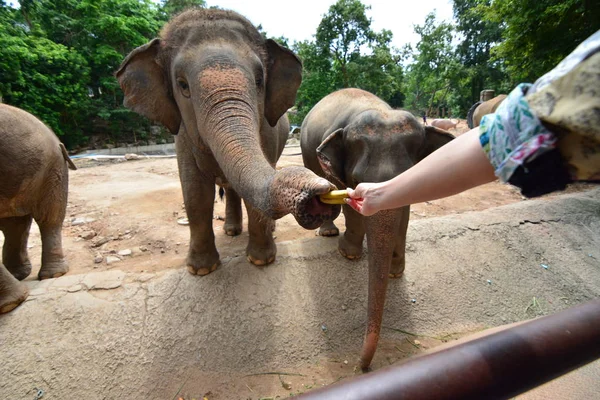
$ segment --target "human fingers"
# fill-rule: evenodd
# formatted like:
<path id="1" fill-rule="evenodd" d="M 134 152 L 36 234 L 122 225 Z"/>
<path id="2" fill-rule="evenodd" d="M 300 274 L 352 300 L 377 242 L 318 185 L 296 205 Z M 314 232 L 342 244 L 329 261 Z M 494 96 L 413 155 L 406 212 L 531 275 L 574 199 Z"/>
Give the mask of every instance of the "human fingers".
<path id="1" fill-rule="evenodd" d="M 363 202 L 362 199 L 358 199 L 352 198 L 351 197 L 345 199 L 346 204 L 347 204 L 351 207 L 356 211 L 360 213 L 362 213 Z"/>

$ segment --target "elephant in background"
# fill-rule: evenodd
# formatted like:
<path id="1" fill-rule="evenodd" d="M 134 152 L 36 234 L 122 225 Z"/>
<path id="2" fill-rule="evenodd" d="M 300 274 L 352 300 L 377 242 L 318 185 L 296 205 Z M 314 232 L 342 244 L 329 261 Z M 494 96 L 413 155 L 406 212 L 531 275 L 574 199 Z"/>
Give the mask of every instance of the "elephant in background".
<path id="1" fill-rule="evenodd" d="M 431 126 L 424 126 L 409 112 L 392 109 L 388 104 L 371 93 L 358 89 L 344 89 L 326 96 L 308 113 L 301 127 L 301 148 L 304 165 L 319 175 L 331 179 L 339 188 L 354 187 L 361 182 L 381 182 L 392 178 L 410 168 L 428 155 L 454 138 L 450 133 Z M 365 233 L 367 238 L 369 278 L 367 327 L 361 358 L 362 369 L 368 368 L 376 350 L 382 320 L 388 277 L 397 278 L 403 273 L 405 266 L 405 251 L 406 235 L 409 219 L 409 206 L 380 212 L 370 217 L 364 217 L 345 204 L 343 210 L 346 220 L 346 231 L 339 239 L 338 249 L 342 255 L 350 259 L 357 259 L 362 255 Z M 332 236 L 340 233 L 332 221 L 327 221 L 320 228 L 319 235 Z"/>
<path id="2" fill-rule="evenodd" d="M 430 124 L 432 126 L 444 130 L 448 131 L 448 130 L 456 128 L 459 122 L 457 119 L 433 119 Z"/>
<path id="3" fill-rule="evenodd" d="M 481 120 L 484 115 L 490 114 L 495 112 L 501 103 L 508 95 L 501 94 L 489 100 L 475 103 L 469 110 L 467 114 L 467 123 L 469 128 L 472 129 L 479 126 Z"/>
<path id="4" fill-rule="evenodd" d="M 0 314 L 9 312 L 23 302 L 28 296 L 27 287 L 19 282 L 30 275 L 32 268 L 27 252 L 27 245 L 32 219 L 39 225 L 42 243 L 42 263 L 38 276 L 40 280 L 64 275 L 68 270 L 68 266 L 64 258 L 62 246 L 62 226 L 66 211 L 68 191 L 68 168 L 77 169 L 69 158 L 64 146 L 52 131 L 38 119 L 24 110 L 0 103 L 0 174 L 2 178 L 0 186 L 0 229 L 5 236 L 0 267 Z"/>
<path id="5" fill-rule="evenodd" d="M 242 229 L 241 198 L 245 203 L 249 217 L 249 241 L 246 252 L 248 260 L 256 265 L 265 265 L 275 260 L 276 248 L 273 238 L 274 220 L 291 212 L 303 228 L 312 229 L 338 216 L 341 207 L 322 204 L 317 196 L 328 192 L 335 186 L 301 166 L 276 170 L 275 165 L 282 152 L 289 130 L 289 123 L 285 112 L 295 103 L 296 93 L 301 81 L 302 64 L 293 52 L 271 40 L 265 40 L 249 21 L 235 12 L 217 9 L 191 9 L 176 16 L 162 28 L 159 37 L 134 50 L 125 58 L 116 75 L 124 94 L 124 106 L 166 126 L 175 136 L 178 165 L 191 237 L 186 263 L 191 274 L 205 275 L 215 270 L 220 263 L 212 226 L 215 183 L 225 186 L 226 214 L 224 229 L 227 235 L 239 235 Z"/>

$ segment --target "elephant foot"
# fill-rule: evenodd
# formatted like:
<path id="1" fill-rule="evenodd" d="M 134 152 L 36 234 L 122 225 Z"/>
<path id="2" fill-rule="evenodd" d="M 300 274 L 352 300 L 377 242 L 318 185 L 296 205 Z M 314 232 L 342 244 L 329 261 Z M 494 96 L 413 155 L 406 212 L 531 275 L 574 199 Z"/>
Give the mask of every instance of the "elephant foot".
<path id="1" fill-rule="evenodd" d="M 389 274 L 389 278 L 396 279 L 396 278 L 400 278 L 402 276 L 405 269 L 405 262 L 404 257 L 401 259 L 395 259 L 395 256 L 392 260 Z"/>
<path id="2" fill-rule="evenodd" d="M 203 276 L 207 275 L 212 272 L 213 272 L 217 269 L 220 264 L 220 260 L 209 268 L 197 268 L 193 266 L 189 265 L 187 267 L 188 271 L 193 275 Z"/>
<path id="3" fill-rule="evenodd" d="M 242 230 L 242 225 L 240 224 L 229 224 L 225 223 L 223 227 L 224 231 L 227 236 L 237 236 L 241 234 Z"/>
<path id="4" fill-rule="evenodd" d="M 16 279 L 20 281 L 26 278 L 30 275 L 32 270 L 32 266 L 29 260 L 19 265 L 13 266 L 9 264 L 5 264 L 5 265 L 7 269 Z"/>
<path id="5" fill-rule="evenodd" d="M 187 267 L 189 272 L 193 275 L 198 275 L 203 276 L 215 271 L 220 264 L 220 259 L 219 254 L 216 250 L 201 253 L 190 250 L 187 257 L 186 262 Z"/>
<path id="6" fill-rule="evenodd" d="M 59 277 L 66 274 L 69 270 L 68 264 L 63 260 L 60 261 L 43 264 L 38 274 L 38 279 L 41 280 L 55 278 Z"/>
<path id="7" fill-rule="evenodd" d="M 247 259 L 248 261 L 256 266 L 264 266 L 269 264 L 275 261 L 275 256 L 273 256 L 265 260 L 263 259 L 257 259 L 249 255 L 248 254 Z"/>
<path id="8" fill-rule="evenodd" d="M 334 236 L 338 236 L 339 234 L 339 230 L 333 222 L 334 221 L 327 221 L 319 228 L 318 235 L 321 236 L 329 237 Z"/>
<path id="9" fill-rule="evenodd" d="M 343 236 L 339 240 L 338 249 L 339 253 L 346 258 L 351 260 L 355 260 L 361 258 L 363 250 L 362 244 L 361 242 L 361 246 L 357 246 L 352 244 Z"/>
<path id="10" fill-rule="evenodd" d="M 0 314 L 8 313 L 25 301 L 28 296 L 29 292 L 28 287 L 15 279 L 11 282 L 0 290 Z"/>

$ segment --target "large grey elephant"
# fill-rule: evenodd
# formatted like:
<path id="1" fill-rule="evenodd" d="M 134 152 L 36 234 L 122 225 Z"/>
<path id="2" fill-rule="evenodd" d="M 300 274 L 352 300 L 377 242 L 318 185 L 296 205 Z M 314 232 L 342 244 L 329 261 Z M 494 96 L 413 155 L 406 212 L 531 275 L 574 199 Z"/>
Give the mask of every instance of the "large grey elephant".
<path id="1" fill-rule="evenodd" d="M 191 238 L 187 261 L 188 269 L 192 274 L 205 275 L 215 270 L 219 263 L 219 254 L 215 246 L 212 223 L 215 182 L 225 186 L 226 198 L 225 232 L 229 235 L 238 235 L 242 228 L 241 198 L 245 203 L 249 215 L 247 257 L 255 265 L 265 265 L 275 260 L 276 248 L 272 234 L 274 220 L 291 212 L 302 227 L 312 229 L 337 216 L 341 208 L 320 203 L 317 196 L 332 190 L 333 184 L 302 167 L 275 169 L 275 165 L 284 147 L 289 128 L 286 111 L 294 104 L 297 90 L 301 82 L 302 63 L 291 51 L 270 40 L 265 40 L 250 22 L 235 12 L 213 9 L 193 9 L 180 14 L 163 27 L 159 37 L 134 50 L 126 57 L 116 75 L 125 96 L 124 104 L 138 113 L 163 124 L 176 136 L 176 150 L 185 206 L 189 221 Z"/>
<path id="2" fill-rule="evenodd" d="M 454 138 L 450 133 L 431 126 L 424 126 L 409 112 L 393 109 L 386 103 L 371 93 L 358 89 L 344 89 L 325 96 L 307 115 L 301 127 L 301 147 L 304 165 L 319 175 L 330 179 L 339 187 L 353 187 L 362 182 L 379 182 L 388 180 L 408 169 L 435 150 Z M 370 217 L 364 217 L 345 204 L 343 210 L 346 221 L 346 231 L 340 238 L 338 247 L 341 254 L 351 260 L 362 256 L 365 233 L 367 238 L 369 278 L 367 328 L 361 358 L 361 367 L 368 368 L 376 349 L 382 320 L 388 277 L 398 278 L 404 272 L 406 232 L 409 220 L 409 206 L 380 212 Z M 319 233 L 326 236 L 337 235 L 339 231 L 332 221 L 328 221 L 320 227 Z"/>
<path id="3" fill-rule="evenodd" d="M 55 278 L 68 272 L 68 266 L 64 258 L 62 246 L 62 226 L 66 211 L 68 188 L 68 168 L 76 169 L 69 158 L 65 148 L 52 131 L 37 118 L 23 110 L 0 103 L 0 193 L 0 229 L 5 236 L 0 267 L 0 314 L 11 311 L 26 299 L 28 294 L 27 287 L 19 282 L 29 276 L 32 266 L 27 253 L 27 244 L 32 218 L 39 225 L 42 243 L 42 264 L 38 275 L 39 279 Z"/>

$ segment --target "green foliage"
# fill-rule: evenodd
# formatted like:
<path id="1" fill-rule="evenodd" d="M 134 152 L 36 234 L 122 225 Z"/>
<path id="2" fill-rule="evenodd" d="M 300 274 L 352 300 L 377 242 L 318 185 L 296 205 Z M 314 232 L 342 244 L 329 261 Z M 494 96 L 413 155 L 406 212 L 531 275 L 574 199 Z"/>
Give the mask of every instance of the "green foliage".
<path id="1" fill-rule="evenodd" d="M 183 11 L 188 8 L 199 7 L 201 8 L 206 7 L 206 2 L 203 0 L 162 0 L 162 11 L 166 16 L 165 20 L 167 20 L 172 16 L 177 14 Z"/>
<path id="2" fill-rule="evenodd" d="M 457 22 L 455 30 L 461 40 L 458 44 L 456 51 L 463 68 L 457 78 L 460 83 L 452 92 L 450 99 L 455 114 L 464 116 L 473 103 L 479 100 L 481 91 L 485 89 L 492 89 L 498 93 L 505 93 L 513 87 L 515 83 L 511 82 L 506 74 L 504 66 L 501 60 L 495 61 L 491 59 L 491 49 L 502 41 L 503 25 L 483 18 L 491 4 L 491 0 L 454 0 L 454 16 Z"/>
<path id="3" fill-rule="evenodd" d="M 552 68 L 578 44 L 600 28 L 600 7 L 590 0 L 453 0 L 455 24 L 437 22 L 434 13 L 428 15 L 423 24 L 414 28 L 420 39 L 414 48 L 407 46 L 401 51 L 391 47 L 392 33 L 387 30 L 373 32 L 368 14 L 370 8 L 358 0 L 337 0 L 323 17 L 313 39 L 291 44 L 285 37 L 274 38 L 279 43 L 294 50 L 303 61 L 303 81 L 297 96 L 297 112 L 291 115 L 292 124 L 300 124 L 307 113 L 318 101 L 333 91 L 347 87 L 362 88 L 377 95 L 394 107 L 405 107 L 417 114 L 427 112 L 433 116 L 441 108 L 450 109 L 453 116 L 464 116 L 483 89 L 495 89 L 497 93 L 506 93 L 519 82 L 532 81 Z M 123 96 L 114 75 L 126 54 L 156 36 L 161 26 L 171 17 L 189 7 L 207 7 L 204 0 L 21 0 L 17 9 L 0 0 L 0 97 L 5 102 L 32 112 L 50 126 L 69 147 L 85 142 L 89 136 L 101 135 L 114 142 L 145 137 L 150 127 L 150 121 L 122 107 Z M 258 26 L 264 37 L 270 37 Z"/>
<path id="4" fill-rule="evenodd" d="M 427 15 L 424 25 L 415 25 L 415 31 L 421 38 L 416 47 L 417 52 L 413 54 L 414 61 L 409 65 L 407 73 L 406 91 L 407 95 L 406 103 L 408 108 L 414 113 L 419 114 L 425 112 L 429 115 L 434 115 L 439 107 L 448 107 L 448 95 L 456 85 L 457 78 L 461 69 L 460 64 L 452 46 L 453 26 L 447 23 L 440 23 L 436 25 L 436 17 L 434 12 Z"/>
<path id="5" fill-rule="evenodd" d="M 82 116 L 86 114 L 86 104 L 88 103 L 87 88 L 90 70 L 82 55 L 48 39 L 27 34 L 24 26 L 16 23 L 11 19 L 13 11 L 4 8 L 2 12 L 4 19 L 0 25 L 0 69 L 2 73 L 0 80 L 0 90 L 4 102 L 20 107 L 32 113 L 54 129 L 58 136 L 64 136 L 71 132 L 74 138 L 83 136 L 79 125 Z"/>
<path id="6" fill-rule="evenodd" d="M 509 2 L 503 1 L 494 1 L 485 11 L 484 15 L 487 21 L 505 26 L 502 36 L 504 40 L 492 49 L 494 60 L 504 61 L 508 72 L 514 80 L 531 82 L 551 69 L 566 56 L 580 43 L 600 28 L 600 7 L 597 2 L 585 0 L 513 0 Z"/>
<path id="7" fill-rule="evenodd" d="M 318 27 L 315 41 L 305 41 L 294 45 L 294 49 L 303 61 L 304 70 L 303 81 L 298 93 L 297 100 L 298 113 L 292 117 L 292 123 L 300 124 L 304 117 L 317 102 L 328 94 L 341 88 L 356 87 L 372 92 L 395 106 L 401 106 L 404 97 L 401 91 L 403 72 L 400 62 L 402 58 L 390 46 L 392 35 L 391 31 L 374 32 L 371 28 L 371 21 L 365 14 L 370 9 L 358 0 L 340 0 L 331 6 Z"/>
<path id="8" fill-rule="evenodd" d="M 91 134 L 105 135 L 112 141 L 131 134 L 141 126 L 149 127 L 148 121 L 122 107 L 123 96 L 114 75 L 125 55 L 134 48 L 143 44 L 156 35 L 163 22 L 158 8 L 149 0 L 28 0 L 20 2 L 21 7 L 18 11 L 2 3 L 0 17 L 4 19 L 0 29 L 0 89 L 6 102 L 30 111 L 51 126 L 69 148 L 85 142 Z"/>

